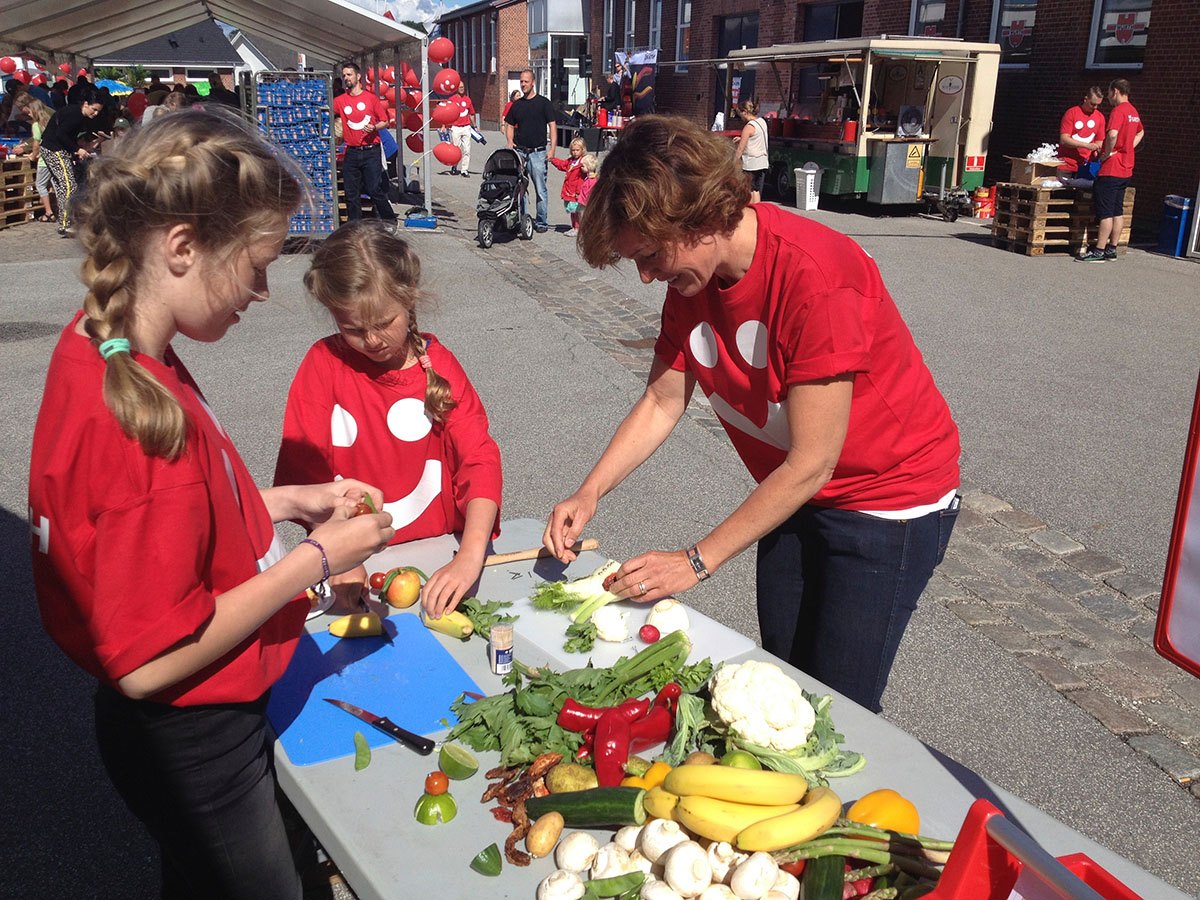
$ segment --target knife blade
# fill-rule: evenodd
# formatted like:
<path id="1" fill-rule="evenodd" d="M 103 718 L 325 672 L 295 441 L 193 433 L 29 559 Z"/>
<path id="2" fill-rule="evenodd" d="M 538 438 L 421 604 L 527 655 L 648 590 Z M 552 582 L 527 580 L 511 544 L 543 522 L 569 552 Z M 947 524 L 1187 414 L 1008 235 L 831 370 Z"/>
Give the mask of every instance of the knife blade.
<path id="1" fill-rule="evenodd" d="M 393 739 L 406 745 L 422 755 L 429 755 L 434 750 L 434 744 L 432 740 L 409 731 L 396 724 L 386 717 L 379 716 L 347 702 L 331 698 L 323 698 L 329 703 L 341 709 L 386 734 Z"/>

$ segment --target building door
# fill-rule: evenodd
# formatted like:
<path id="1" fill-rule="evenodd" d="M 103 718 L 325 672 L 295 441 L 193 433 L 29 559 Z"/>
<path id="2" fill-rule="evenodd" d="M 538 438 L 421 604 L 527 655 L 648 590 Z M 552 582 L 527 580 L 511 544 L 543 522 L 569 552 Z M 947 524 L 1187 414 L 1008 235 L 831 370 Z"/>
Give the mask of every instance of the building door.
<path id="1" fill-rule="evenodd" d="M 758 47 L 759 13 L 748 14 L 723 17 L 718 23 L 718 57 L 726 57 L 732 50 Z M 733 96 L 725 97 L 725 70 L 717 68 L 715 76 L 714 106 L 713 113 L 722 112 L 738 103 L 745 98 L 755 96 L 755 71 L 750 68 L 734 75 Z"/>

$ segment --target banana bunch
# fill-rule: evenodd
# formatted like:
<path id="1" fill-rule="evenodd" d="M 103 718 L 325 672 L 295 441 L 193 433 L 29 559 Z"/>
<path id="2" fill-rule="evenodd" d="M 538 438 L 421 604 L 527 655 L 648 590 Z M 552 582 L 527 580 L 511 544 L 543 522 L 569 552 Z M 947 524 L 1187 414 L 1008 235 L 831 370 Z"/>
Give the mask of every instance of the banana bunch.
<path id="1" fill-rule="evenodd" d="M 649 791 L 643 800 L 647 813 L 658 818 L 671 818 L 696 835 L 715 841 L 725 841 L 741 851 L 774 851 L 812 839 L 832 826 L 841 812 L 841 800 L 828 788 L 808 789 L 807 781 L 801 775 L 718 765 L 683 765 L 672 770 L 662 785 Z"/>

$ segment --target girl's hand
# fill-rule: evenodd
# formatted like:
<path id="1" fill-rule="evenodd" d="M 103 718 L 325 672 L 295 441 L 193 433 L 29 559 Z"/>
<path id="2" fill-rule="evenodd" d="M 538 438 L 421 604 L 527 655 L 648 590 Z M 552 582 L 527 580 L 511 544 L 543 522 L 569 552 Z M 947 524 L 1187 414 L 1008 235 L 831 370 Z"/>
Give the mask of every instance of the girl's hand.
<path id="1" fill-rule="evenodd" d="M 311 534 L 311 538 L 323 547 L 331 574 L 342 574 L 361 565 L 366 559 L 385 548 L 395 532 L 391 525 L 391 516 L 387 513 L 368 514 L 351 518 L 349 509 L 343 506 L 336 509 L 325 524 L 320 525 Z"/>
<path id="2" fill-rule="evenodd" d="M 422 589 L 422 604 L 429 617 L 437 618 L 454 610 L 462 599 L 479 578 L 482 570 L 482 559 L 477 560 L 470 558 L 468 554 L 460 551 L 451 562 L 434 572 Z"/>
<path id="3" fill-rule="evenodd" d="M 696 586 L 699 582 L 685 551 L 664 552 L 652 551 L 626 561 L 617 569 L 616 580 L 608 587 L 609 591 L 624 599 L 648 603 L 670 596 L 674 596 Z"/>
<path id="4" fill-rule="evenodd" d="M 361 608 L 361 601 L 365 593 L 367 580 L 367 573 L 365 567 L 361 564 L 345 572 L 332 576 L 328 581 L 334 600 L 330 612 L 344 615 L 359 612 Z"/>
<path id="5" fill-rule="evenodd" d="M 379 489 L 355 479 L 344 480 L 315 485 L 298 485 L 266 489 L 262 493 L 274 521 L 298 520 L 311 527 L 327 521 L 335 511 L 342 510 L 352 511 L 365 496 L 369 496 L 376 509 L 382 509 L 383 495 Z"/>
<path id="6" fill-rule="evenodd" d="M 585 526 L 595 514 L 598 500 L 592 495 L 581 490 L 555 506 L 543 535 L 543 544 L 555 558 L 565 563 L 574 561 L 577 555 L 571 548 L 579 538 Z"/>

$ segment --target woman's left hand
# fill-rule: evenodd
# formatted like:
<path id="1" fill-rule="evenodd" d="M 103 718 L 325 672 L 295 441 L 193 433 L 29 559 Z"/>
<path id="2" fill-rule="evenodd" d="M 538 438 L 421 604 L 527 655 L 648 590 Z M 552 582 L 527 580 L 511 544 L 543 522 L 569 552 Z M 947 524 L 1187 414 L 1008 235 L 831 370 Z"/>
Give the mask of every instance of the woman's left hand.
<path id="1" fill-rule="evenodd" d="M 297 485 L 267 489 L 261 492 L 274 521 L 298 520 L 311 527 L 324 523 L 337 509 L 353 509 L 365 496 L 369 496 L 376 509 L 382 509 L 383 496 L 379 489 L 355 479 L 344 479 L 339 481 L 313 485 Z"/>
<path id="2" fill-rule="evenodd" d="M 422 589 L 422 604 L 429 617 L 437 618 L 454 610 L 470 588 L 479 578 L 482 567 L 482 560 L 476 562 L 460 551 L 452 561 L 432 574 Z"/>
<path id="3" fill-rule="evenodd" d="M 685 551 L 652 551 L 635 557 L 622 564 L 617 571 L 617 578 L 610 586 L 608 590 L 623 599 L 649 603 L 684 592 L 699 583 Z"/>

